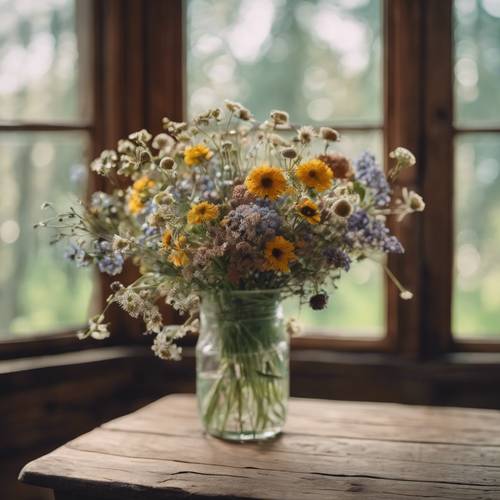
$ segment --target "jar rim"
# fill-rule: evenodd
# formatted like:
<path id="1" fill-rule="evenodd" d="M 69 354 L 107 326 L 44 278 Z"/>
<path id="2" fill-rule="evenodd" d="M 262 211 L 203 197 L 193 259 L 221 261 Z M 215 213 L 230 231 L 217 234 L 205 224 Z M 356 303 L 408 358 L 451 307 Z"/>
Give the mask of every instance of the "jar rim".
<path id="1" fill-rule="evenodd" d="M 207 296 L 223 294 L 238 295 L 242 295 L 265 294 L 276 294 L 284 292 L 284 288 L 276 288 L 274 289 L 263 289 L 241 290 L 226 290 L 222 289 L 218 290 L 205 290 L 200 292 L 200 296 Z"/>

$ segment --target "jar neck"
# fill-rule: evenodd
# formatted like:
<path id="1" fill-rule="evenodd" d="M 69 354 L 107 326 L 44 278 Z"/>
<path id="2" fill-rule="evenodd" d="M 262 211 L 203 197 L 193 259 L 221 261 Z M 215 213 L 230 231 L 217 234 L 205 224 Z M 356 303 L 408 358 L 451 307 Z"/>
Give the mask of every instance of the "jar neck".
<path id="1" fill-rule="evenodd" d="M 251 291 L 222 291 L 211 293 L 205 293 L 201 295 L 201 302 L 200 309 L 202 317 L 209 321 L 254 321 L 271 319 L 281 314 L 281 290 L 253 290 Z"/>

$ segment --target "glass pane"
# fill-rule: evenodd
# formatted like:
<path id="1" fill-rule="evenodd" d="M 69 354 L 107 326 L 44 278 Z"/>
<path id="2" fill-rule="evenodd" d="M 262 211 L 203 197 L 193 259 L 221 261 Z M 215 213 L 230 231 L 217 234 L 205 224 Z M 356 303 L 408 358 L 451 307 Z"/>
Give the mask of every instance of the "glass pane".
<path id="1" fill-rule="evenodd" d="M 328 290 L 330 298 L 328 308 L 322 311 L 313 311 L 307 304 L 299 307 L 298 300 L 290 300 L 285 306 L 286 315 L 296 317 L 301 324 L 304 331 L 339 336 L 359 336 L 375 338 L 384 336 L 385 330 L 385 301 L 383 281 L 383 270 L 381 266 L 369 260 L 361 262 L 353 264 L 350 271 L 344 275 L 338 283 L 338 288 Z M 351 157 L 356 158 L 362 152 L 366 150 L 373 152 L 378 159 L 382 160 L 383 140 L 381 131 L 367 133 L 350 133 L 343 137 L 338 149 Z"/>
<path id="2" fill-rule="evenodd" d="M 47 122 L 76 120 L 90 118 L 90 103 L 86 93 L 91 86 L 89 76 L 89 45 L 91 41 L 88 10 L 91 3 L 85 0 L 0 0 L 0 120 L 42 121 Z"/>
<path id="3" fill-rule="evenodd" d="M 500 0 L 455 0 L 455 97 L 456 121 L 462 125 L 474 123 L 493 124 L 500 124 L 500 116 L 498 112 L 500 105 Z"/>
<path id="4" fill-rule="evenodd" d="M 455 276 L 453 295 L 453 331 L 457 337 L 482 337 L 495 336 L 500 339 L 500 152 L 500 134 L 463 134 L 456 139 L 455 202 Z"/>
<path id="5" fill-rule="evenodd" d="M 82 165 L 88 145 L 86 133 L 5 133 L 0 135 L 0 245 L 0 336 L 40 333 L 81 325 L 86 321 L 92 285 L 90 271 L 79 269 L 63 258 L 64 247 L 49 245 L 50 236 L 48 231 L 41 229 L 34 230 L 32 225 L 48 215 L 39 208 L 44 201 L 52 201 L 58 210 L 63 210 L 84 194 L 86 183 L 86 168 Z"/>
<path id="6" fill-rule="evenodd" d="M 336 124 L 341 122 L 370 123 L 382 123 L 381 0 L 229 0 L 222 2 L 203 0 L 189 0 L 187 22 L 188 111 L 191 115 L 221 103 L 225 99 L 234 99 L 249 107 L 260 121 L 265 119 L 270 109 L 281 108 L 290 111 L 293 123 L 311 122 Z"/>

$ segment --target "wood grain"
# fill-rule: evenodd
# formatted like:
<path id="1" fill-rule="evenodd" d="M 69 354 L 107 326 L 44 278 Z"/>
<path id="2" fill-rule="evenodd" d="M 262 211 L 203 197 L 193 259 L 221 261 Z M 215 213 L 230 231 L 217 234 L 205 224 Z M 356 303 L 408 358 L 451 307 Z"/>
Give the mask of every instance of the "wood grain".
<path id="1" fill-rule="evenodd" d="M 424 498 L 473 499 L 477 498 L 500 499 L 500 411 L 415 407 L 392 404 L 339 402 L 299 399 L 292 399 L 285 433 L 276 440 L 255 444 L 231 444 L 204 435 L 198 422 L 195 398 L 191 395 L 171 395 L 138 411 L 110 422 L 72 441 L 51 453 L 25 466 L 20 477 L 24 482 L 54 489 L 58 498 L 118 498 L 122 499 L 177 498 L 236 498 L 305 499 L 358 498 L 381 499 Z"/>

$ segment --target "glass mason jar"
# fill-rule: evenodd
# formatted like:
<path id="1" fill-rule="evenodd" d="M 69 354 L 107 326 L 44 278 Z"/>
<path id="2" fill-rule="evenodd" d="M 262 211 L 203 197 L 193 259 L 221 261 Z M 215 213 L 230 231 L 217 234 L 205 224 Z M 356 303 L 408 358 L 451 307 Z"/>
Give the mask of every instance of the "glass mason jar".
<path id="1" fill-rule="evenodd" d="M 196 349 L 197 375 L 197 394 L 199 413 L 205 429 L 209 434 L 228 440 L 238 441 L 261 440 L 273 437 L 280 432 L 285 422 L 289 389 L 289 342 L 284 323 L 281 304 L 281 295 L 279 290 L 253 291 L 228 291 L 202 295 L 200 309 L 200 333 Z"/>

